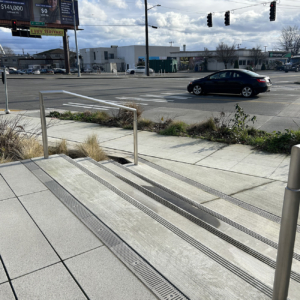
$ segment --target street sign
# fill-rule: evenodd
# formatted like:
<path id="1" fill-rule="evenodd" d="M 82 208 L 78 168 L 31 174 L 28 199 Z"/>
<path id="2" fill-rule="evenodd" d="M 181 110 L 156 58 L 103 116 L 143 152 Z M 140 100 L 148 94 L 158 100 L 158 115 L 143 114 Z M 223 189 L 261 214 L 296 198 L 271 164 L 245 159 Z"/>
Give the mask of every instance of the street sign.
<path id="1" fill-rule="evenodd" d="M 30 24 L 32 26 L 45 26 L 45 22 L 39 22 L 31 21 Z"/>

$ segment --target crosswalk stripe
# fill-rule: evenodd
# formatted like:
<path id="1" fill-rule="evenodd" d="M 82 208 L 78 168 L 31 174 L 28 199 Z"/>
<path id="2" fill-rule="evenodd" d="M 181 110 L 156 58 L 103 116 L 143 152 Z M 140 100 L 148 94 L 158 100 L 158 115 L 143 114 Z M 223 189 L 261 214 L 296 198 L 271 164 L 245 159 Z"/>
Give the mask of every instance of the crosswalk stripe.
<path id="1" fill-rule="evenodd" d="M 139 96 L 148 97 L 156 97 L 163 98 L 167 97 L 168 98 L 182 99 L 186 100 L 185 99 L 191 98 L 193 97 L 188 97 L 176 96 L 172 96 L 156 95 L 151 95 L 147 94 L 145 95 L 141 95 Z M 167 100 L 170 101 L 169 99 Z"/>
<path id="2" fill-rule="evenodd" d="M 130 100 L 145 101 L 160 102 L 165 102 L 165 103 L 169 101 L 165 100 L 159 99 L 146 99 L 142 98 L 128 97 L 114 97 L 117 99 L 126 100 Z"/>

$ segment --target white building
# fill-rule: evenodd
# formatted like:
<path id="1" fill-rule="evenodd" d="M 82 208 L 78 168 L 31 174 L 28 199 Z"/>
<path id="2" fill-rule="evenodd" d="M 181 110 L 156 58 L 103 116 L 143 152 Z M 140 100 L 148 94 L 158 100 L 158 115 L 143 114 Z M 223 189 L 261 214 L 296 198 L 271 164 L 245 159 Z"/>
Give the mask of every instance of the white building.
<path id="1" fill-rule="evenodd" d="M 120 47 L 116 46 L 112 46 L 109 48 L 102 47 L 96 48 L 90 48 L 80 49 L 80 53 L 82 62 L 82 68 L 95 69 L 99 68 L 102 70 L 108 72 L 112 72 L 113 69 L 117 69 L 119 71 L 124 71 L 128 69 L 136 67 L 139 62 L 145 60 L 146 52 L 145 46 L 141 45 L 133 45 L 129 46 L 124 46 Z M 171 57 L 171 52 L 178 51 L 181 49 L 179 47 L 161 46 L 149 46 L 149 60 L 165 60 Z"/>

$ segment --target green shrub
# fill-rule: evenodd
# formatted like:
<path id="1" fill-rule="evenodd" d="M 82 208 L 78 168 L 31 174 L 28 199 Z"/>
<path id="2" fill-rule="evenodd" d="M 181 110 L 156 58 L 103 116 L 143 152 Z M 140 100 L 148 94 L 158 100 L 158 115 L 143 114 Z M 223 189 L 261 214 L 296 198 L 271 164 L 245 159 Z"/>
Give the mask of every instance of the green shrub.
<path id="1" fill-rule="evenodd" d="M 189 135 L 195 136 L 207 131 L 216 131 L 217 129 L 217 127 L 213 118 L 211 117 L 206 121 L 188 126 L 186 130 Z"/>
<path id="2" fill-rule="evenodd" d="M 181 121 L 173 121 L 164 129 L 159 132 L 160 134 L 164 135 L 168 135 L 177 136 L 184 135 L 188 126 L 187 124 Z"/>

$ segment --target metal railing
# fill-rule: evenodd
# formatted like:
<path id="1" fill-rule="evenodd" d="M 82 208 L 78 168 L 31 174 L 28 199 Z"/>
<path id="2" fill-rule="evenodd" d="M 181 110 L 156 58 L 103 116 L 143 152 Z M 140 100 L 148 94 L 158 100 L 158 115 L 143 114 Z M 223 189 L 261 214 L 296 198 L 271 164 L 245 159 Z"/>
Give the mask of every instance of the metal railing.
<path id="1" fill-rule="evenodd" d="M 134 164 L 137 165 L 138 163 L 138 155 L 137 132 L 137 111 L 135 108 L 131 108 L 126 106 L 116 104 L 103 100 L 96 99 L 89 97 L 77 94 L 62 90 L 53 90 L 51 91 L 40 91 L 39 93 L 40 107 L 40 112 L 42 132 L 42 137 L 44 153 L 44 157 L 46 160 L 49 156 L 48 147 L 48 141 L 46 121 L 45 114 L 44 100 L 43 96 L 45 95 L 52 94 L 50 95 L 59 94 L 65 94 L 80 98 L 91 101 L 103 104 L 110 106 L 121 108 L 126 110 L 131 111 L 134 113 L 133 127 L 134 135 L 133 134 L 134 140 Z"/>
<path id="2" fill-rule="evenodd" d="M 280 230 L 276 266 L 273 290 L 273 300 L 286 300 L 288 295 L 293 256 L 299 210 L 300 198 L 300 145 L 296 145 L 292 147 L 288 180 L 287 186 L 285 190 L 284 200 L 283 204 L 281 226 Z"/>

